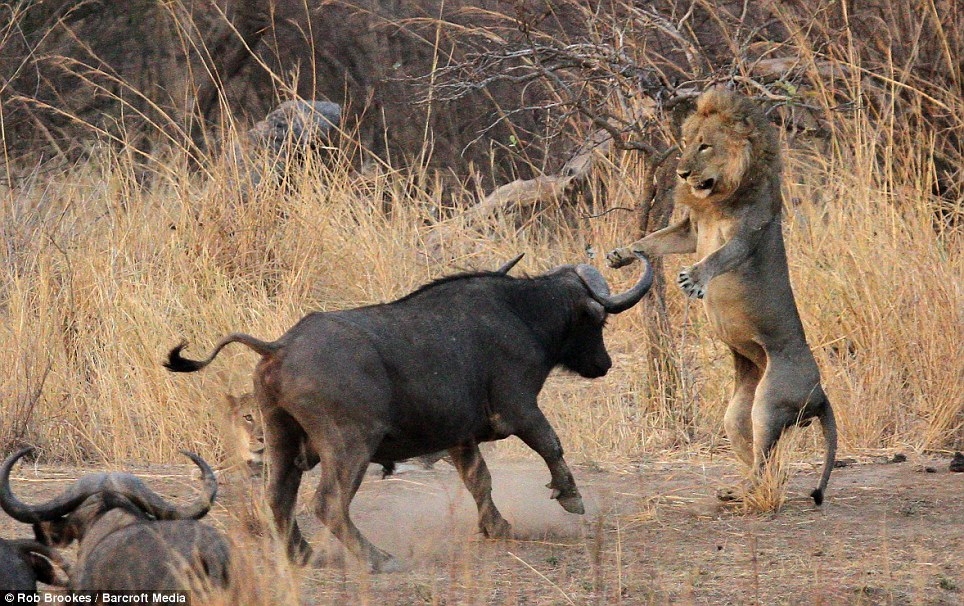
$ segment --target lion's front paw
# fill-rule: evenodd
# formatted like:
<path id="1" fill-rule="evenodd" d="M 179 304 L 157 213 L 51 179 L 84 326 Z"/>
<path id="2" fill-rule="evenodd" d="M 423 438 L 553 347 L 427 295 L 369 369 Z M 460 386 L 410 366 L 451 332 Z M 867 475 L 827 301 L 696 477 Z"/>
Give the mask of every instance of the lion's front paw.
<path id="1" fill-rule="evenodd" d="M 611 268 L 620 268 L 629 265 L 638 259 L 631 249 L 627 247 L 613 249 L 606 256 L 607 262 Z"/>
<path id="2" fill-rule="evenodd" d="M 704 298 L 705 294 L 705 286 L 699 278 L 697 274 L 697 269 L 695 266 L 682 269 L 678 275 L 677 282 L 681 288 L 688 297 L 700 299 Z"/>

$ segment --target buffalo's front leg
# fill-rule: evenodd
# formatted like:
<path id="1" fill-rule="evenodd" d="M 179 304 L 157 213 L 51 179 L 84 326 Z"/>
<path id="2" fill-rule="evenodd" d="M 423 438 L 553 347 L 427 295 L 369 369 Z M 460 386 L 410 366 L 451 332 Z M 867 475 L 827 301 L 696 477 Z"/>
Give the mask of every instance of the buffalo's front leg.
<path id="1" fill-rule="evenodd" d="M 449 454 L 465 485 L 472 495 L 477 505 L 479 516 L 479 530 L 488 538 L 511 538 L 511 526 L 502 516 L 496 507 L 491 497 L 492 487 L 492 479 L 478 446 L 475 441 L 449 449 Z"/>
<path id="2" fill-rule="evenodd" d="M 552 490 L 551 498 L 557 499 L 560 505 L 570 513 L 583 514 L 585 511 L 583 502 L 573 477 L 563 457 L 563 451 L 561 443 L 556 433 L 540 410 L 533 406 L 531 415 L 524 429 L 516 432 L 519 437 L 545 460 L 551 475 L 551 482 L 546 486 Z"/>

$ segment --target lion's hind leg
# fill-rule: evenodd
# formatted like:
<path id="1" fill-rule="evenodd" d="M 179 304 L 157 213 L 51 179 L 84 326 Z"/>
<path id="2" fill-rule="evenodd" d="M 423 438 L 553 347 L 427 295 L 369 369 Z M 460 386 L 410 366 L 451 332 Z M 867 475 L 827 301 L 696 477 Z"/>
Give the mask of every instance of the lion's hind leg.
<path id="1" fill-rule="evenodd" d="M 836 427 L 832 409 L 819 383 L 819 374 L 802 373 L 792 362 L 771 359 L 758 388 L 751 416 L 753 427 L 753 470 L 757 482 L 763 477 L 773 449 L 785 430 L 790 427 L 800 425 L 806 426 L 806 421 L 815 417 L 820 419 L 827 445 L 824 473 L 818 488 L 811 495 L 816 504 L 820 505 L 833 463 L 836 446 Z"/>
<path id="2" fill-rule="evenodd" d="M 731 348 L 735 371 L 735 383 L 734 392 L 724 415 L 724 427 L 734 452 L 738 459 L 748 467 L 752 467 L 754 461 L 752 421 L 751 417 L 755 394 L 763 372 L 752 361 L 735 350 Z"/>
<path id="3" fill-rule="evenodd" d="M 754 362 L 731 347 L 735 373 L 734 391 L 724 415 L 724 428 L 735 455 L 748 469 L 753 469 L 754 459 L 752 413 L 756 390 L 764 372 Z M 741 501 L 748 487 L 746 481 L 737 485 L 720 488 L 717 492 L 717 499 L 727 502 Z"/>

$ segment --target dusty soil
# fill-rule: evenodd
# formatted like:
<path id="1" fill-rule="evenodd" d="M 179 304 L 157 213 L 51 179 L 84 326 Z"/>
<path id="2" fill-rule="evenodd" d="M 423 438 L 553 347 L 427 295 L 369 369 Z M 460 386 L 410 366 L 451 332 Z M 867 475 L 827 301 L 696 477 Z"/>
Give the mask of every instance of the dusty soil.
<path id="1" fill-rule="evenodd" d="M 548 498 L 548 472 L 538 461 L 492 463 L 496 502 L 519 536 L 514 541 L 487 541 L 476 534 L 474 505 L 453 469 L 441 461 L 433 470 L 407 469 L 385 480 L 371 473 L 353 504 L 353 518 L 375 543 L 406 560 L 408 572 L 369 576 L 348 556 L 341 563 L 299 571 L 304 604 L 937 604 L 964 604 L 964 474 L 948 471 L 949 458 L 917 458 L 895 464 L 885 456 L 856 458 L 834 472 L 825 505 L 819 509 L 806 497 L 816 480 L 816 468 L 800 468 L 791 481 L 788 503 L 777 513 L 748 515 L 721 506 L 714 497 L 716 490 L 739 480 L 733 462 L 696 460 L 648 461 L 618 469 L 574 468 L 588 508 L 585 516 L 570 515 Z M 35 502 L 47 498 L 81 471 L 67 468 L 25 466 L 14 471 L 14 491 L 25 500 Z M 184 465 L 131 468 L 163 495 L 191 495 L 194 472 Z M 226 481 L 213 520 L 233 535 L 242 531 L 234 513 L 243 508 L 245 481 Z M 307 510 L 314 474 L 307 475 L 299 504 L 299 520 L 316 547 L 338 559 L 339 547 Z M 0 534 L 5 537 L 28 536 L 31 530 L 0 513 Z"/>

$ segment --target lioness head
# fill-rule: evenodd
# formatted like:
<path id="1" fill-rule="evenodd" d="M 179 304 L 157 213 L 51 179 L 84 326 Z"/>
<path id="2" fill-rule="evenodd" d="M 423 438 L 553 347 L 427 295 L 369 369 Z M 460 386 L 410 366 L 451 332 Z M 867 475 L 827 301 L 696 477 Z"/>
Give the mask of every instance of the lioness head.
<path id="1" fill-rule="evenodd" d="M 252 393 L 246 393 L 240 396 L 225 395 L 229 405 L 226 431 L 230 438 L 229 448 L 234 450 L 233 455 L 246 462 L 252 469 L 259 468 L 263 461 L 264 445 L 264 429 L 261 413 L 257 401 Z"/>
<path id="2" fill-rule="evenodd" d="M 712 198 L 717 201 L 725 200 L 750 178 L 765 178 L 772 173 L 778 160 L 776 139 L 773 128 L 759 107 L 747 97 L 722 89 L 713 89 L 699 96 L 696 111 L 684 123 L 682 128 L 683 146 L 677 168 L 683 195 L 702 200 Z"/>
<path id="3" fill-rule="evenodd" d="M 239 396 L 225 395 L 229 405 L 226 423 L 226 433 L 230 436 L 232 455 L 239 458 L 247 464 L 249 470 L 253 476 L 262 475 L 264 468 L 265 438 L 264 419 L 258 402 L 254 394 L 249 392 Z M 299 450 L 293 462 L 296 468 L 305 471 L 312 469 L 319 461 L 318 455 L 307 440 L 302 440 L 299 444 Z"/>

